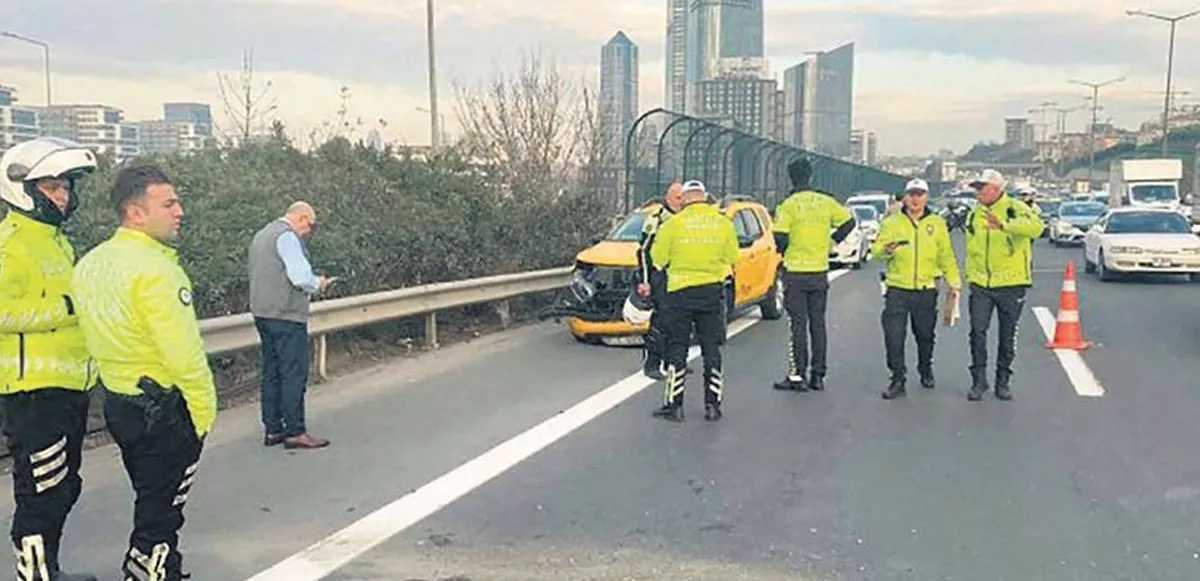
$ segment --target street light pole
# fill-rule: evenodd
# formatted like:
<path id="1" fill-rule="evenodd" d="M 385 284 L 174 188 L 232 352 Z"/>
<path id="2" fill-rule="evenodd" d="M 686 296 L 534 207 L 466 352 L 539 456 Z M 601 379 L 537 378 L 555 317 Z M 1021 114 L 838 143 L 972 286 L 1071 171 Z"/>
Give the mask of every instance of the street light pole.
<path id="1" fill-rule="evenodd" d="M 37 46 L 43 49 L 44 55 L 45 95 L 47 107 L 52 104 L 51 91 L 51 86 L 50 45 L 46 42 L 31 38 L 7 31 L 0 31 L 0 36 L 23 42 Z"/>
<path id="2" fill-rule="evenodd" d="M 1100 83 L 1071 80 L 1067 82 L 1092 88 L 1092 110 L 1091 121 L 1089 127 L 1089 157 L 1090 157 L 1088 174 L 1089 188 L 1092 188 L 1095 162 L 1096 123 L 1097 119 L 1099 89 L 1105 86 L 1124 81 L 1126 77 L 1121 77 Z"/>
<path id="3" fill-rule="evenodd" d="M 1199 10 L 1173 17 L 1169 17 L 1140 10 L 1126 10 L 1127 16 L 1142 16 L 1168 22 L 1170 26 L 1166 80 L 1166 94 L 1164 99 L 1163 124 L 1162 153 L 1163 158 L 1168 156 L 1169 129 L 1172 79 L 1173 67 L 1173 58 L 1176 28 L 1178 22 L 1200 14 Z"/>
<path id="4" fill-rule="evenodd" d="M 432 149 L 436 150 L 440 148 L 437 85 L 434 28 L 434 0 L 426 0 L 427 31 L 430 105 L 431 141 Z"/>

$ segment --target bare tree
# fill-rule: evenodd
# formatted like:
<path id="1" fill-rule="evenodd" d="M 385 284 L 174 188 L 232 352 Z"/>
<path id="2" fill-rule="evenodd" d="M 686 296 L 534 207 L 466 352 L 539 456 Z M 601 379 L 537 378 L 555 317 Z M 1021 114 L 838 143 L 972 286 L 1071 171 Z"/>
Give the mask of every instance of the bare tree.
<path id="1" fill-rule="evenodd" d="M 265 133 L 272 127 L 277 106 L 272 89 L 273 84 L 269 79 L 260 87 L 256 86 L 253 56 L 253 49 L 244 51 L 242 71 L 236 80 L 222 73 L 218 73 L 219 89 L 230 127 L 217 127 L 224 142 L 234 144 L 244 144 L 256 135 Z"/>
<path id="2" fill-rule="evenodd" d="M 466 155 L 489 166 L 492 179 L 514 195 L 553 198 L 567 190 L 595 192 L 601 178 L 608 144 L 600 130 L 595 99 L 587 83 L 572 81 L 562 75 L 555 63 L 545 61 L 539 53 L 529 53 L 523 57 L 519 69 L 511 72 L 497 70 L 489 81 L 472 87 L 456 85 L 456 113 L 463 131 L 461 145 Z"/>

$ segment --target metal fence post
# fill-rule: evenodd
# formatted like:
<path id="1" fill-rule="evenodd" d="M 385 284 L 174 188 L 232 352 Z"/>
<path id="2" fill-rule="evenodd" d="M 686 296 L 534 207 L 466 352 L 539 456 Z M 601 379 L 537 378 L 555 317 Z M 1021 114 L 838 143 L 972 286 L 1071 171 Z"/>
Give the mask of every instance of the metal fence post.
<path id="1" fill-rule="evenodd" d="M 324 381 L 328 381 L 328 367 L 327 369 L 328 354 L 327 335 L 321 334 L 316 336 L 316 359 L 317 373 L 319 378 Z"/>
<path id="2" fill-rule="evenodd" d="M 437 312 L 435 311 L 427 314 L 425 318 L 425 343 L 427 348 L 431 349 L 435 349 L 439 347 L 438 338 Z"/>

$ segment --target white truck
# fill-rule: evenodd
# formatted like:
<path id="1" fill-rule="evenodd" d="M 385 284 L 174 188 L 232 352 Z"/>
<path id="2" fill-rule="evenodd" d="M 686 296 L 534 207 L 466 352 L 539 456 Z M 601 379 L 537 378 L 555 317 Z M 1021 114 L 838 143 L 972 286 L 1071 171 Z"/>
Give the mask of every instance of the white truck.
<path id="1" fill-rule="evenodd" d="M 1182 175 L 1182 161 L 1178 159 L 1126 159 L 1113 161 L 1110 167 L 1109 206 L 1113 208 L 1128 206 L 1139 207 L 1167 208 L 1174 209 L 1191 219 L 1192 209 L 1180 196 L 1179 186 Z"/>

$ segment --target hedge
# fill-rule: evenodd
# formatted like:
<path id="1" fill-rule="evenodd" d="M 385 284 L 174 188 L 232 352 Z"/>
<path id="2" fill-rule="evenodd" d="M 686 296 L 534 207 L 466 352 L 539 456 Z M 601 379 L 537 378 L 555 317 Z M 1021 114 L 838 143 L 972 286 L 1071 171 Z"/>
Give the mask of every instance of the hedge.
<path id="1" fill-rule="evenodd" d="M 185 209 L 179 250 L 182 264 L 194 283 L 197 313 L 202 318 L 248 311 L 247 247 L 254 233 L 297 200 L 309 201 L 316 209 L 318 226 L 309 246 L 313 265 L 341 279 L 329 296 L 343 296 L 423 284 L 567 265 L 575 254 L 607 221 L 596 196 L 584 188 L 569 187 L 553 192 L 508 191 L 500 184 L 489 183 L 487 168 L 466 162 L 451 150 L 427 161 L 333 139 L 309 154 L 298 150 L 280 137 L 232 149 L 210 149 L 191 154 L 131 160 L 125 163 L 153 162 L 164 168 L 174 181 Z M 80 255 L 111 235 L 117 221 L 107 197 L 117 168 L 104 161 L 83 186 L 80 211 L 68 225 L 68 232 Z"/>

